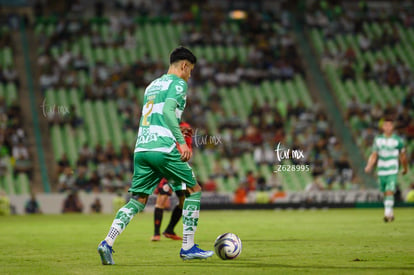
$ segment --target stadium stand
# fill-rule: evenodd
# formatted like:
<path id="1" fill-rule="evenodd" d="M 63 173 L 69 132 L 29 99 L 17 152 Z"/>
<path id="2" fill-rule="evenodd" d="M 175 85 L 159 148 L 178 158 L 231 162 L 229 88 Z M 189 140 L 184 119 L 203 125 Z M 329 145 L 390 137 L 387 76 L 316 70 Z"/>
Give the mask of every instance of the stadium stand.
<path id="1" fill-rule="evenodd" d="M 9 194 L 26 194 L 30 192 L 30 181 L 33 172 L 32 157 L 31 151 L 27 142 L 26 130 L 22 127 L 22 120 L 21 107 L 18 100 L 20 83 L 19 76 L 15 66 L 15 59 L 13 50 L 16 42 L 13 39 L 12 35 L 13 29 L 5 17 L 1 19 L 0 26 L 0 189 L 5 190 Z"/>
<path id="2" fill-rule="evenodd" d="M 333 129 L 329 111 L 318 100 L 317 91 L 309 85 L 303 60 L 306 56 L 301 56 L 291 13 L 283 8 L 277 13 L 252 9 L 242 21 L 231 18 L 223 5 L 190 1 L 158 1 L 158 5 L 150 5 L 148 1 L 119 1 L 113 3 L 81 1 L 70 3 L 59 12 L 42 10 L 41 5 L 34 5 L 35 19 L 28 29 L 34 35 L 37 57 L 32 68 L 36 71 L 38 85 L 48 123 L 54 163 L 47 163 L 56 169 L 52 190 L 62 191 L 77 188 L 90 192 L 114 192 L 128 186 L 132 171 L 131 157 L 139 121 L 144 88 L 152 80 L 165 72 L 168 62 L 169 51 L 180 44 L 190 47 L 198 57 L 198 63 L 189 84 L 188 104 L 183 118 L 195 128 L 193 165 L 201 182 L 211 184 L 211 191 L 235 192 L 240 187 L 249 190 L 286 190 L 293 191 L 329 189 L 355 189 L 364 188 L 346 152 L 342 138 Z M 414 57 L 413 45 L 414 39 L 412 7 L 401 5 L 401 10 L 383 9 L 388 4 L 369 5 L 337 0 L 333 6 L 326 1 L 316 1 L 304 12 L 305 32 L 319 59 L 324 75 L 360 150 L 367 156 L 382 117 L 388 112 L 397 115 L 397 131 L 404 136 L 410 153 L 414 151 L 413 133 Z M 7 113 L 17 110 L 16 101 L 19 91 L 19 82 L 14 65 L 13 50 L 9 27 L 3 23 L 1 31 L 0 60 L 2 68 L 0 76 L 0 95 L 2 108 Z M 19 172 L 14 163 L 12 140 L 4 143 L 9 150 L 1 161 L 7 168 L 0 185 L 11 194 L 29 192 L 31 170 Z M 277 147 L 300 153 L 300 157 L 279 161 Z M 296 165 L 295 171 L 274 172 L 281 164 Z M 414 171 L 410 168 L 410 174 L 400 180 L 404 189 L 414 178 Z M 19 125 L 12 115 L 7 124 Z M 24 133 L 17 129 L 10 137 Z"/>
<path id="3" fill-rule="evenodd" d="M 348 124 L 354 135 L 354 139 L 367 158 L 370 153 L 373 138 L 379 131 L 379 126 L 384 115 L 391 114 L 396 118 L 396 126 L 398 133 L 404 137 L 409 154 L 414 150 L 414 144 L 412 132 L 414 112 L 412 100 L 414 93 L 414 33 L 412 17 L 414 7 L 407 2 L 393 8 L 369 6 L 368 5 L 356 6 L 341 4 L 334 6 L 326 5 L 321 2 L 309 7 L 306 17 L 306 21 L 309 38 L 316 52 L 320 58 L 320 64 L 344 113 L 347 118 Z M 407 189 L 409 185 L 414 179 L 412 156 L 411 157 L 411 168 L 408 175 L 404 177 L 400 175 L 398 179 L 402 189 Z M 391 3 L 382 3 L 388 5 Z"/>
<path id="4" fill-rule="evenodd" d="M 191 80 L 187 108 L 184 119 L 192 124 L 196 131 L 194 142 L 196 146 L 193 164 L 202 183 L 213 177 L 217 184 L 217 190 L 233 192 L 240 183 L 246 183 L 248 171 L 254 171 L 255 181 L 265 179 L 262 189 L 280 188 L 290 190 L 304 190 L 317 176 L 324 179 L 323 188 L 352 188 L 352 170 L 343 151 L 340 140 L 331 131 L 325 113 L 314 104 L 304 80 L 304 71 L 295 44 L 295 40 L 288 21 L 269 14 L 251 13 L 246 22 L 228 19 L 221 9 L 207 8 L 199 17 L 199 23 L 194 25 L 193 20 L 186 17 L 144 16 L 121 12 L 123 16 L 92 17 L 79 14 L 69 14 L 65 17 L 38 17 L 34 27 L 39 50 L 37 63 L 41 74 L 39 82 L 48 105 L 53 107 L 48 116 L 55 160 L 59 162 L 58 189 L 62 191 L 75 186 L 88 191 L 93 190 L 114 191 L 129 184 L 131 169 L 130 156 L 140 115 L 140 103 L 145 87 L 149 81 L 165 72 L 170 50 L 180 44 L 190 45 L 199 58 L 198 66 Z M 300 149 L 307 153 L 302 159 L 285 161 L 284 164 L 312 165 L 308 171 L 284 171 L 278 174 L 273 172 L 277 160 L 274 150 L 279 142 L 283 143 L 285 148 Z M 214 14 L 214 19 L 207 16 L 210 11 Z M 67 165 L 75 170 L 73 175 Z M 250 190 L 256 189 L 255 182 Z"/>

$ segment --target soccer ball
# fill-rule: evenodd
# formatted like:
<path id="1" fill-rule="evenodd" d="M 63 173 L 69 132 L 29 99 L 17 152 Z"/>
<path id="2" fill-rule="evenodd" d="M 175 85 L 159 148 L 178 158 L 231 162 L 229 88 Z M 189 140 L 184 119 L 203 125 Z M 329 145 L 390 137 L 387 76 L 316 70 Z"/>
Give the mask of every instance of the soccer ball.
<path id="1" fill-rule="evenodd" d="M 219 258 L 223 259 L 224 260 L 233 259 L 240 255 L 242 248 L 242 244 L 240 238 L 236 235 L 232 233 L 225 233 L 219 236 L 218 236 L 214 243 L 215 251 Z"/>

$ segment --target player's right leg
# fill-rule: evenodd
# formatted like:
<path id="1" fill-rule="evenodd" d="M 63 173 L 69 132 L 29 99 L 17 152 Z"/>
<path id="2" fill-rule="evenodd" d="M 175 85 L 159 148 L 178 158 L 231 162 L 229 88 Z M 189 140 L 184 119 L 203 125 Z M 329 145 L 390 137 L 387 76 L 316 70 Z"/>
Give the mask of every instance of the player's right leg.
<path id="1" fill-rule="evenodd" d="M 187 190 L 189 194 L 184 202 L 183 209 L 183 243 L 182 247 L 180 251 L 180 257 L 184 260 L 201 259 L 205 259 L 210 257 L 215 253 L 212 251 L 206 251 L 199 248 L 197 244 L 194 243 L 195 232 L 197 228 L 200 208 L 201 190 L 201 186 L 197 183 L 193 186 L 188 186 Z"/>
<path id="2" fill-rule="evenodd" d="M 198 259 L 204 259 L 212 256 L 215 252 L 211 251 L 205 251 L 199 248 L 194 242 L 194 238 L 198 223 L 200 208 L 201 188 L 196 181 L 195 176 L 192 169 L 188 163 L 182 162 L 180 158 L 181 156 L 177 149 L 174 149 L 171 153 L 165 156 L 165 163 L 160 168 L 165 177 L 174 180 L 174 182 L 180 184 L 185 183 L 189 194 L 184 200 L 182 216 L 183 216 L 183 237 L 182 248 L 180 252 L 180 257 L 185 260 Z"/>
<path id="3" fill-rule="evenodd" d="M 394 213 L 393 209 L 394 203 L 394 194 L 396 187 L 396 182 L 397 176 L 395 175 L 389 175 L 387 176 L 380 176 L 381 191 L 383 192 L 384 196 L 384 221 L 386 222 L 390 222 L 394 221 Z"/>

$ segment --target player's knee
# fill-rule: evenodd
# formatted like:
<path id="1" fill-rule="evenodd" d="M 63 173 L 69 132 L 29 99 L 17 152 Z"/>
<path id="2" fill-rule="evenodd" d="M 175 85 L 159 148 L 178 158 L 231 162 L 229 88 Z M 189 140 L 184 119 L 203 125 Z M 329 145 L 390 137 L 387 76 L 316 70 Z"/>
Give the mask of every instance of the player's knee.
<path id="1" fill-rule="evenodd" d="M 130 198 L 133 199 L 145 205 L 146 205 L 148 199 L 148 195 L 143 193 L 133 193 L 132 197 Z"/>
<path id="2" fill-rule="evenodd" d="M 201 192 L 202 190 L 201 186 L 197 183 L 195 183 L 197 184 L 192 187 L 188 187 L 187 190 L 189 194 L 195 193 L 197 192 Z"/>

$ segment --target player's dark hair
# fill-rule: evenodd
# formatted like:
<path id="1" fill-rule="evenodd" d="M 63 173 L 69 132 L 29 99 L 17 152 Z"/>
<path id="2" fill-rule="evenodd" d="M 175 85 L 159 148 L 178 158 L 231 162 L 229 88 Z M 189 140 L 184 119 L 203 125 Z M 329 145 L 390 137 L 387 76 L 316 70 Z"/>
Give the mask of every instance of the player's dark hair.
<path id="1" fill-rule="evenodd" d="M 180 46 L 173 50 L 170 55 L 170 64 L 172 64 L 178 61 L 182 60 L 186 60 L 190 62 L 192 64 L 196 64 L 197 60 L 197 59 L 193 53 L 188 49 L 184 47 Z"/>
<path id="2" fill-rule="evenodd" d="M 386 122 L 384 121 L 389 122 L 394 122 L 395 120 L 395 116 L 393 115 L 388 115 L 384 116 L 383 121 Z"/>

